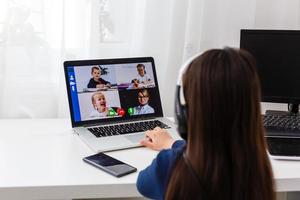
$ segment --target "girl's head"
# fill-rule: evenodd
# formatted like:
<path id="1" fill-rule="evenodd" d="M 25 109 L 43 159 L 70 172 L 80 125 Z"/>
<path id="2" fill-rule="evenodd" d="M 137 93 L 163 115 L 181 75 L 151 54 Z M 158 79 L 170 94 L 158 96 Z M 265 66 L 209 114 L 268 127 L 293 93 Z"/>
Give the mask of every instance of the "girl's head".
<path id="1" fill-rule="evenodd" d="M 93 66 L 91 70 L 91 74 L 92 76 L 95 80 L 99 80 L 99 79 L 101 75 L 101 71 L 99 67 L 97 66 Z"/>
<path id="2" fill-rule="evenodd" d="M 91 98 L 92 102 L 93 105 L 95 109 L 99 112 L 104 112 L 106 109 L 106 100 L 104 94 L 100 92 L 96 92 L 98 93 L 94 93 Z"/>
<path id="3" fill-rule="evenodd" d="M 191 142 L 195 141 L 195 138 L 200 141 L 206 143 L 202 145 L 208 145 L 206 139 L 225 145 L 229 145 L 236 141 L 244 142 L 248 144 L 251 142 L 256 143 L 257 138 L 263 139 L 261 119 L 260 118 L 261 113 L 260 108 L 260 85 L 254 60 L 250 54 L 243 50 L 239 50 L 228 48 L 223 49 L 216 49 L 205 52 L 191 63 L 183 76 L 183 87 L 184 95 L 186 100 L 188 116 L 188 136 Z M 241 134 L 244 132 L 250 132 L 253 134 Z M 201 123 L 193 123 L 196 121 Z"/>
<path id="4" fill-rule="evenodd" d="M 145 70 L 145 66 L 142 64 L 138 64 L 137 67 L 138 74 L 143 77 L 146 73 Z"/>
<path id="5" fill-rule="evenodd" d="M 193 60 L 182 77 L 184 95 L 187 108 L 187 125 L 188 133 L 186 151 L 187 157 L 201 182 L 197 184 L 197 179 L 188 168 L 186 162 L 181 158 L 174 169 L 169 184 L 166 197 L 172 199 L 177 191 L 181 191 L 176 193 L 181 197 L 189 197 L 189 194 L 197 194 L 200 199 L 206 197 L 208 199 L 274 199 L 272 176 L 271 168 L 267 155 L 261 116 L 260 105 L 260 85 L 257 73 L 254 59 L 247 51 L 229 48 L 224 49 L 215 49 L 207 51 Z M 185 187 L 182 185 L 193 185 L 193 187 Z"/>

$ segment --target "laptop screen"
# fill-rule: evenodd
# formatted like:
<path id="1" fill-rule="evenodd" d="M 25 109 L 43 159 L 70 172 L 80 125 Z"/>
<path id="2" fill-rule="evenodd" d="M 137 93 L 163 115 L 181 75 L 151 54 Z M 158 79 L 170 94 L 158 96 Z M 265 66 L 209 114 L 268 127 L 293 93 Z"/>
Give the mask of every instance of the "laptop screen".
<path id="1" fill-rule="evenodd" d="M 68 61 L 64 62 L 66 80 L 72 123 L 75 126 L 97 122 L 125 120 L 146 117 L 162 117 L 162 112 L 161 103 L 153 58 L 148 57 L 146 58 L 109 59 L 102 60 Z"/>

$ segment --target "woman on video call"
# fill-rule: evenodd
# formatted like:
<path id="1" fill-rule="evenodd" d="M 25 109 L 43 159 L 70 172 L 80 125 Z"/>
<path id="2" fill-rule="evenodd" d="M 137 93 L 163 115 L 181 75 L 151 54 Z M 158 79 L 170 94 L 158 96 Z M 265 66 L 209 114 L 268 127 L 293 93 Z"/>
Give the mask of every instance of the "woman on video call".
<path id="1" fill-rule="evenodd" d="M 165 129 L 156 128 L 151 131 L 147 131 L 145 139 L 141 141 L 141 144 L 151 149 L 160 151 L 150 166 L 140 172 L 137 182 L 137 187 L 140 193 L 149 198 L 158 199 L 171 199 L 236 200 L 275 200 L 274 186 L 271 166 L 266 150 L 266 144 L 261 116 L 260 103 L 260 85 L 253 57 L 247 51 L 229 48 L 209 50 L 193 59 L 184 73 L 182 79 L 184 98 L 186 102 L 186 136 L 185 140 L 174 141 Z"/>

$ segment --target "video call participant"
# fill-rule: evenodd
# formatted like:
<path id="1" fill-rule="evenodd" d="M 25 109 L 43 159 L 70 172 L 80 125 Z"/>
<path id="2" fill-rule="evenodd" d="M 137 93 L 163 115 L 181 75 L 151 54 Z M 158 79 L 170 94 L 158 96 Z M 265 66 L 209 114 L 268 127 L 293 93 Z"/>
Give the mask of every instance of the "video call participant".
<path id="1" fill-rule="evenodd" d="M 91 73 L 92 77 L 89 82 L 87 86 L 87 88 L 100 88 L 111 87 L 111 86 L 110 82 L 109 82 L 105 80 L 100 77 L 101 75 L 101 71 L 99 67 L 97 66 L 93 66 L 91 70 Z"/>
<path id="2" fill-rule="evenodd" d="M 91 99 L 94 110 L 90 113 L 90 117 L 104 117 L 108 116 L 110 108 L 106 107 L 106 100 L 105 95 L 101 92 L 97 92 L 92 95 Z"/>
<path id="3" fill-rule="evenodd" d="M 138 98 L 139 106 L 133 108 L 133 115 L 147 114 L 154 113 L 154 109 L 152 107 L 148 105 L 148 103 L 150 96 L 148 90 L 144 89 L 138 92 Z"/>
<path id="4" fill-rule="evenodd" d="M 139 173 L 137 184 L 138 191 L 145 196 L 152 199 L 164 199 L 171 200 L 175 199 L 244 200 L 275 200 L 274 184 L 271 165 L 267 153 L 267 148 L 261 116 L 260 103 L 260 85 L 254 59 L 249 53 L 244 50 L 227 48 L 210 50 L 193 59 L 184 73 L 182 79 L 182 86 L 186 104 L 179 103 L 182 115 L 178 115 L 179 133 L 185 140 L 174 141 L 165 129 L 156 128 L 151 131 L 146 132 L 146 136 L 141 144 L 152 149 L 161 151 L 153 161 L 151 165 Z"/>
<path id="5" fill-rule="evenodd" d="M 152 84 L 153 82 L 150 77 L 146 74 L 145 67 L 143 64 L 138 64 L 137 66 L 137 70 L 138 74 L 136 78 L 132 80 L 132 86 L 130 87 L 135 88 L 137 88 L 146 86 L 148 84 Z"/>

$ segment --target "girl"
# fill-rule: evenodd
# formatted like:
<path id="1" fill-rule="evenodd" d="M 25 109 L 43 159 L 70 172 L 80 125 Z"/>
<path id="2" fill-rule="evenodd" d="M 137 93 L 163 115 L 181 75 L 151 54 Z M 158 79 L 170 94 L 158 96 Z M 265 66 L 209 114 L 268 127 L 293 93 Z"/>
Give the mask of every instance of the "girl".
<path id="1" fill-rule="evenodd" d="M 98 93 L 94 93 L 91 97 L 92 102 L 94 109 L 90 114 L 90 117 L 105 117 L 107 116 L 109 112 L 109 108 L 106 105 L 106 99 L 103 93 L 101 92 L 96 92 Z"/>
<path id="2" fill-rule="evenodd" d="M 159 128 L 146 132 L 146 137 L 141 143 L 145 146 L 155 150 L 161 150 L 157 157 L 150 166 L 140 172 L 137 182 L 137 187 L 140 193 L 147 197 L 155 199 L 195 199 L 218 200 L 275 200 L 274 186 L 271 166 L 267 155 L 260 106 L 260 86 L 253 58 L 250 54 L 243 50 L 237 50 L 229 48 L 210 50 L 192 60 L 182 77 L 183 91 L 186 104 L 186 123 L 187 129 L 186 140 L 174 141 L 165 130 Z"/>

